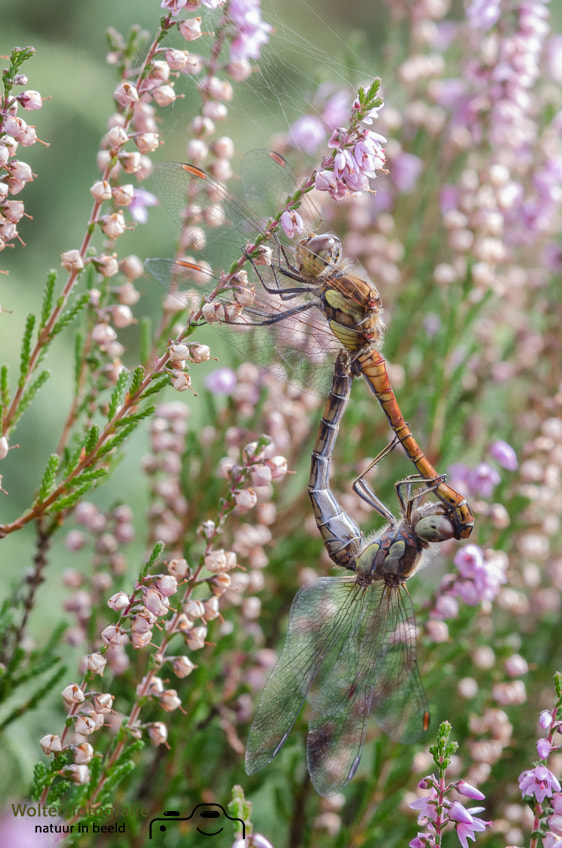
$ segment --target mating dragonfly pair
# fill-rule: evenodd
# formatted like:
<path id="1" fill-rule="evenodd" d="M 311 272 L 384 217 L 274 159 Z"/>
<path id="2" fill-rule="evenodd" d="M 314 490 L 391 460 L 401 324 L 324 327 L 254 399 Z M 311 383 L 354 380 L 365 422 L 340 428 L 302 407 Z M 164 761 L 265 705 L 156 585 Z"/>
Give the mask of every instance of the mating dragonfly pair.
<path id="1" fill-rule="evenodd" d="M 230 340 L 248 357 L 318 393 L 325 390 L 329 379 L 332 386 L 313 452 L 309 489 L 316 522 L 332 561 L 354 573 L 354 577 L 324 578 L 298 592 L 290 611 L 288 632 L 283 652 L 267 683 L 250 732 L 245 766 L 250 774 L 262 769 L 281 749 L 306 699 L 311 705 L 307 744 L 308 767 L 315 789 L 324 796 L 337 792 L 353 777 L 359 762 L 369 713 L 389 736 L 406 742 L 417 738 L 428 728 L 429 712 L 416 662 L 414 612 L 404 583 L 416 570 L 429 543 L 468 537 L 473 527 L 473 515 L 464 497 L 451 488 L 423 454 L 401 413 L 380 350 L 384 329 L 380 295 L 361 267 L 343 268 L 340 241 L 330 233 L 308 235 L 293 246 L 278 229 L 281 213 L 304 203 L 281 156 L 265 151 L 255 151 L 242 159 L 241 178 L 245 197 L 255 213 L 197 166 L 169 163 L 156 167 L 155 180 L 160 199 L 183 228 L 184 242 L 200 250 L 196 259 L 146 261 L 150 272 L 175 293 L 203 284 L 208 306 L 223 320 L 214 327 L 230 329 Z M 380 454 L 375 463 L 395 445 L 400 443 L 418 472 L 396 486 L 402 516 L 397 521 L 361 477 L 354 483 L 354 490 L 388 521 L 388 526 L 370 543 L 335 498 L 329 486 L 330 459 L 354 377 L 363 376 L 378 399 L 395 435 L 393 443 Z M 246 260 L 252 265 L 257 277 L 257 292 L 241 271 Z M 229 268 L 229 273 L 217 278 L 211 268 Z M 425 500 L 431 492 L 437 500 Z"/>

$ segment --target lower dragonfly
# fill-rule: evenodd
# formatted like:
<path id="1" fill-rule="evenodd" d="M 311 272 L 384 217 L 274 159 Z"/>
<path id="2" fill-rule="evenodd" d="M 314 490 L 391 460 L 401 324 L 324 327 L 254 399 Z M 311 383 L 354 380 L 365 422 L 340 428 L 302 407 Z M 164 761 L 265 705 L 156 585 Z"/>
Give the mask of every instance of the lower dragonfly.
<path id="1" fill-rule="evenodd" d="M 231 340 L 250 358 L 265 364 L 277 353 L 289 378 L 309 388 L 322 390 L 322 378 L 315 382 L 308 367 L 312 359 L 317 372 L 325 360 L 329 366 L 322 372 L 329 378 L 333 367 L 331 362 L 343 349 L 350 354 L 352 375 L 363 375 L 381 405 L 395 435 L 420 475 L 429 480 L 437 480 L 434 493 L 448 509 L 456 539 L 469 537 L 475 520 L 466 499 L 445 482 L 419 447 L 401 411 L 390 382 L 385 360 L 379 349 L 385 328 L 382 316 L 382 303 L 378 290 L 358 263 L 354 268 L 343 267 L 341 240 L 331 233 L 311 234 L 293 246 L 279 236 L 280 209 L 293 210 L 304 202 L 302 189 L 286 200 L 295 184 L 281 155 L 259 149 L 243 157 L 241 171 L 244 194 L 255 206 L 261 202 L 263 215 L 256 214 L 198 166 L 178 163 L 162 163 L 154 173 L 158 196 L 201 257 L 216 264 L 238 255 L 226 278 L 234 301 L 225 307 L 217 302 L 217 316 L 239 332 L 230 332 Z M 203 279 L 211 305 L 228 286 L 223 275 L 213 289 L 211 266 L 190 260 L 149 259 L 146 266 L 158 280 L 178 293 L 183 282 Z M 240 271 L 246 259 L 250 261 L 261 285 L 261 292 L 240 283 Z M 266 223 L 265 212 L 277 207 L 277 214 Z M 241 239 L 250 240 L 245 247 L 240 245 Z M 253 334 L 243 332 L 243 328 L 252 328 Z M 264 248 L 270 252 L 265 260 L 263 254 Z"/>
<path id="2" fill-rule="evenodd" d="M 364 744 L 367 719 L 371 714 L 381 729 L 395 740 L 408 743 L 416 740 L 430 727 L 428 706 L 416 660 L 415 614 L 405 583 L 417 570 L 430 543 L 451 539 L 455 531 L 442 503 L 422 502 L 428 493 L 435 492 L 443 477 L 430 481 L 416 475 L 395 485 L 402 513 L 397 520 L 360 478 L 355 488 L 389 523 L 373 541 L 366 541 L 360 529 L 338 503 L 329 487 L 330 461 L 339 426 L 351 390 L 352 376 L 346 355 L 338 357 L 332 387 L 313 452 L 309 489 L 317 524 L 332 562 L 355 573 L 349 577 L 326 577 L 300 589 L 292 603 L 286 640 L 280 657 L 266 684 L 249 735 L 246 757 L 246 772 L 251 775 L 266 766 L 282 748 L 306 699 L 310 705 L 307 740 L 307 764 L 312 783 L 319 794 L 325 796 L 339 792 L 356 774 Z M 413 491 L 418 484 L 423 484 L 422 491 Z"/>

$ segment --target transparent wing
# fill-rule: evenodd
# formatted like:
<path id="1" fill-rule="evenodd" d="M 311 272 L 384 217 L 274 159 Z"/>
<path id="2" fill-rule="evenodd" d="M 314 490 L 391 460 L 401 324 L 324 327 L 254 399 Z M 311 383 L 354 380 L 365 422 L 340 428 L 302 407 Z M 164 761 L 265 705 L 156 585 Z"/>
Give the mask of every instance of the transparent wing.
<path id="1" fill-rule="evenodd" d="M 352 600 L 346 602 L 351 623 L 349 635 L 326 679 L 316 678 L 309 699 L 313 705 L 313 712 L 310 719 L 307 746 L 308 767 L 314 787 L 321 796 L 339 792 L 353 776 L 358 766 L 364 742 L 367 718 L 371 712 L 379 726 L 395 740 L 414 741 L 427 727 L 427 703 L 415 659 L 415 631 L 412 627 L 413 613 L 408 595 L 402 589 L 377 582 L 367 587 L 355 586 Z"/>
<path id="2" fill-rule="evenodd" d="M 320 681 L 327 681 L 334 666 L 354 627 L 353 608 L 349 606 L 354 594 L 355 578 L 322 578 L 314 584 L 301 588 L 294 599 L 290 612 L 288 630 L 282 653 L 265 686 L 249 735 L 246 756 L 246 770 L 248 774 L 255 773 L 268 764 L 283 746 L 316 677 L 320 674 Z"/>
<path id="3" fill-rule="evenodd" d="M 221 288 L 217 272 L 229 269 L 235 261 L 243 257 L 243 248 L 247 242 L 254 242 L 272 213 L 276 211 L 294 188 L 292 177 L 272 161 L 269 152 L 257 150 L 243 158 L 242 181 L 259 211 L 255 213 L 206 173 L 197 168 L 171 162 L 158 165 L 153 173 L 156 191 L 167 211 L 182 230 L 182 247 L 189 255 L 186 261 L 175 262 L 167 259 L 147 259 L 146 267 L 158 281 L 185 303 L 184 293 L 196 291 L 206 298 Z M 272 250 L 272 266 L 261 265 L 256 269 L 259 276 L 253 292 L 224 292 L 215 302 L 236 303 L 237 318 L 234 323 L 216 323 L 212 326 L 238 348 L 243 356 L 267 368 L 283 378 L 319 394 L 325 394 L 330 384 L 333 358 L 342 347 L 330 330 L 319 303 L 315 283 L 290 279 L 282 270 L 292 272 L 293 248 L 276 237 L 266 242 Z"/>

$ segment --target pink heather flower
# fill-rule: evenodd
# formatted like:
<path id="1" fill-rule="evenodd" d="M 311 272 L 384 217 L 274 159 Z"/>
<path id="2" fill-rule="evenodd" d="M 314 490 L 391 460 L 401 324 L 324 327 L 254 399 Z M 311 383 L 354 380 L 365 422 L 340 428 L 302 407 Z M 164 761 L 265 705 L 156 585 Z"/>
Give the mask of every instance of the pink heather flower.
<path id="1" fill-rule="evenodd" d="M 304 223 L 299 213 L 294 210 L 290 211 L 286 210 L 282 213 L 280 220 L 281 225 L 288 238 L 292 238 L 297 234 L 301 234 L 304 229 Z"/>
<path id="2" fill-rule="evenodd" d="M 301 149 L 306 155 L 313 155 L 325 141 L 327 133 L 322 121 L 317 117 L 310 115 L 304 115 L 295 121 L 292 125 L 289 133 L 290 143 L 295 147 Z"/>
<path id="3" fill-rule="evenodd" d="M 495 486 L 499 483 L 501 478 L 499 472 L 494 468 L 485 462 L 481 462 L 474 468 L 470 472 L 468 476 L 468 484 L 472 493 L 485 498 L 491 497 Z"/>
<path id="4" fill-rule="evenodd" d="M 224 367 L 216 369 L 206 376 L 204 383 L 205 387 L 213 394 L 219 395 L 232 393 L 236 384 L 237 380 L 235 372 L 231 368 Z"/>
<path id="5" fill-rule="evenodd" d="M 489 450 L 490 455 L 503 467 L 511 471 L 515 471 L 518 467 L 518 463 L 517 456 L 513 448 L 506 442 L 502 440 L 497 440 L 490 445 Z"/>
<path id="6" fill-rule="evenodd" d="M 462 579 L 456 580 L 453 589 L 454 594 L 459 597 L 466 603 L 473 606 L 478 604 L 485 600 L 494 600 L 501 584 L 505 583 L 507 579 L 496 558 L 486 560 L 481 548 L 474 544 L 469 544 L 460 549 L 455 557 L 454 562 Z"/>
<path id="7" fill-rule="evenodd" d="M 423 169 L 423 160 L 412 154 L 403 152 L 392 161 L 391 177 L 399 192 L 403 194 L 410 194 L 415 188 L 418 179 Z"/>
<path id="8" fill-rule="evenodd" d="M 501 0 L 469 0 L 466 6 L 466 17 L 471 27 L 485 32 L 492 28 L 498 21 L 501 13 Z"/>
<path id="9" fill-rule="evenodd" d="M 461 779 L 456 783 L 456 789 L 460 794 L 473 800 L 484 800 L 485 796 L 483 793 L 471 784 Z"/>
<path id="10" fill-rule="evenodd" d="M 457 822 L 456 827 L 458 838 L 463 848 L 468 848 L 468 839 L 475 840 L 475 833 L 484 831 L 486 827 L 491 826 L 492 822 L 484 820 L 472 814 L 484 811 L 484 807 L 477 807 L 467 810 L 458 802 L 454 802 L 449 813 L 450 820 Z"/>
<path id="11" fill-rule="evenodd" d="M 553 796 L 553 792 L 561 792 L 561 785 L 556 777 L 546 766 L 540 765 L 531 770 L 527 770 L 519 775 L 519 787 L 523 797 L 534 797 L 540 804 L 545 798 Z"/>
<path id="12" fill-rule="evenodd" d="M 539 719 L 539 724 L 543 730 L 547 730 L 551 727 L 553 720 L 551 711 L 547 710 L 543 710 L 540 714 Z"/>
<path id="13" fill-rule="evenodd" d="M 537 741 L 536 745 L 538 754 L 541 760 L 546 760 L 550 754 L 551 746 L 547 738 L 542 738 Z"/>
<path id="14" fill-rule="evenodd" d="M 542 848 L 562 848 L 562 836 L 552 832 L 547 832 L 542 840 Z"/>
<path id="15" fill-rule="evenodd" d="M 143 224 L 147 223 L 148 217 L 147 208 L 158 205 L 158 200 L 155 195 L 143 188 L 139 187 L 135 187 L 133 199 L 128 208 L 132 218 L 138 223 Z"/>
<path id="16" fill-rule="evenodd" d="M 322 118 L 326 125 L 332 130 L 346 121 L 349 114 L 350 100 L 349 93 L 346 89 L 342 89 L 328 99 L 322 113 Z"/>
<path id="17" fill-rule="evenodd" d="M 230 58 L 232 62 L 238 62 L 244 60 L 256 59 L 260 57 L 262 47 L 269 41 L 269 35 L 273 29 L 271 25 L 262 20 L 259 0 L 231 0 L 229 7 L 229 16 L 236 26 L 238 31 L 238 36 L 232 40 L 230 51 Z"/>

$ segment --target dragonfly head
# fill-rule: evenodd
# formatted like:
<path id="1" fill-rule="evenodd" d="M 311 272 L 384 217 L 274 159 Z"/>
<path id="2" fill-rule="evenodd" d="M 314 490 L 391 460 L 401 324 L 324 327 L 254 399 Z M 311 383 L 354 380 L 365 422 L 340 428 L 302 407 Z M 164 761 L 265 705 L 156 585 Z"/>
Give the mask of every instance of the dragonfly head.
<path id="1" fill-rule="evenodd" d="M 452 523 L 446 515 L 439 513 L 427 515 L 419 519 L 415 525 L 415 534 L 422 540 L 426 542 L 440 542 L 448 540 L 454 537 L 455 531 Z"/>
<path id="2" fill-rule="evenodd" d="M 305 239 L 300 240 L 296 248 L 297 259 L 303 276 L 314 279 L 335 271 L 342 258 L 342 247 L 341 242 L 335 235 L 328 233 L 318 235 L 313 234 Z"/>

